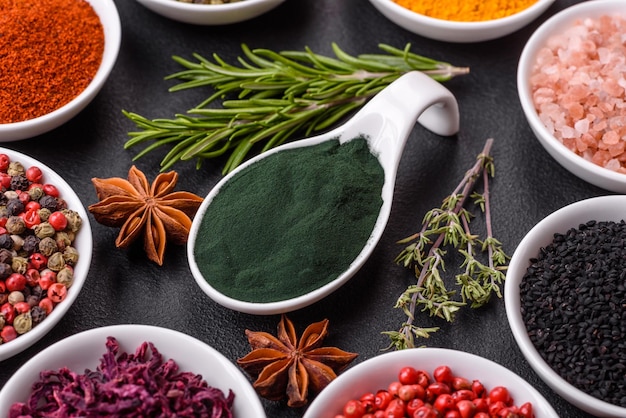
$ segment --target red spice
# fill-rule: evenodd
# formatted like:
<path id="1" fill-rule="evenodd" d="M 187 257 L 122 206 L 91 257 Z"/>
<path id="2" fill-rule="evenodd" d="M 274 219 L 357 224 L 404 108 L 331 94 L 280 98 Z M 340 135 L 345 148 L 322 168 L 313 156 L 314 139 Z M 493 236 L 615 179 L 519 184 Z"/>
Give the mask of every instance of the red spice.
<path id="1" fill-rule="evenodd" d="M 104 32 L 98 16 L 89 3 L 84 0 L 0 0 L 0 123 L 12 123 L 39 117 L 57 109 L 68 103 L 85 89 L 95 76 L 101 62 L 104 49 Z"/>

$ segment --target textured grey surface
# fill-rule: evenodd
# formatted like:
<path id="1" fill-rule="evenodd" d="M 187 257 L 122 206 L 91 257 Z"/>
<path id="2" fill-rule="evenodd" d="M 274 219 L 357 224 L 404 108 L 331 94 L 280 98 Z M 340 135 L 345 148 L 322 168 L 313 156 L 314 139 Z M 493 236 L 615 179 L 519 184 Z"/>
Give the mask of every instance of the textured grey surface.
<path id="1" fill-rule="evenodd" d="M 581 199 L 609 193 L 581 181 L 557 164 L 537 142 L 525 120 L 517 97 L 515 73 L 519 55 L 527 38 L 542 21 L 559 10 L 579 1 L 558 0 L 539 20 L 503 39 L 475 44 L 453 44 L 426 39 L 406 31 L 386 19 L 366 0 L 289 0 L 268 14 L 247 22 L 223 27 L 192 26 L 165 19 L 131 0 L 116 0 L 123 27 L 122 49 L 111 77 L 93 103 L 69 123 L 44 136 L 3 145 L 31 155 L 57 171 L 74 187 L 85 206 L 97 202 L 90 178 L 125 177 L 137 150 L 123 150 L 123 145 L 134 126 L 121 113 L 122 108 L 151 118 L 168 117 L 192 107 L 208 95 L 208 91 L 167 92 L 170 83 L 162 78 L 180 69 L 170 58 L 172 54 L 190 57 L 193 51 L 209 57 L 213 52 L 232 62 L 240 53 L 240 44 L 276 50 L 299 50 L 306 46 L 321 54 L 331 54 L 331 42 L 335 42 L 349 54 L 376 53 L 380 42 L 401 48 L 409 41 L 415 53 L 471 68 L 470 74 L 445 83 L 458 99 L 461 113 L 461 131 L 456 138 L 440 138 L 416 125 L 407 143 L 398 175 L 395 200 L 387 230 L 370 260 L 351 281 L 327 298 L 307 308 L 289 314 L 300 333 L 306 324 L 326 318 L 330 320 L 328 343 L 360 354 L 357 363 L 380 354 L 389 342 L 381 332 L 398 328 L 405 317 L 392 305 L 411 280 L 411 273 L 392 263 L 400 248 L 395 241 L 412 233 L 426 211 L 436 206 L 456 185 L 488 137 L 493 137 L 496 172 L 491 191 L 494 232 L 511 255 L 526 232 L 537 222 L 556 209 Z M 126 251 L 114 248 L 117 230 L 99 225 L 91 218 L 94 237 L 94 254 L 89 277 L 78 300 L 62 321 L 43 339 L 23 353 L 0 363 L 0 385 L 32 356 L 62 338 L 95 327 L 124 323 L 157 325 L 182 331 L 211 345 L 234 361 L 248 352 L 244 329 L 274 332 L 280 316 L 256 316 L 234 312 L 217 305 L 201 292 L 191 277 L 184 247 L 168 246 L 163 268 L 147 261 L 139 244 Z M 540 381 L 519 352 L 508 326 L 503 301 L 497 299 L 484 309 L 463 314 L 451 325 L 420 316 L 421 324 L 441 326 L 441 330 L 423 344 L 433 347 L 449 347 L 477 354 L 498 362 L 525 378 L 547 397 L 562 417 L 588 416 L 565 402 Z M 220 178 L 221 165 L 210 163 L 198 171 L 191 162 L 173 167 L 181 174 L 177 189 L 190 191 L 203 197 Z M 301 417 L 304 410 L 291 410 L 283 402 L 264 402 L 268 417 Z M 156 176 L 162 152 L 157 151 L 135 163 L 151 180 Z"/>

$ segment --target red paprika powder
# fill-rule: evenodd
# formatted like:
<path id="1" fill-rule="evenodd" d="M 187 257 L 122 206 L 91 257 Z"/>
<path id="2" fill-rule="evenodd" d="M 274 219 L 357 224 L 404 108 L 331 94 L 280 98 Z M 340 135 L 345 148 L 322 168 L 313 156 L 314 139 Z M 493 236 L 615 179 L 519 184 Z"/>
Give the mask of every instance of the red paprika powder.
<path id="1" fill-rule="evenodd" d="M 89 3 L 84 0 L 0 0 L 0 123 L 13 123 L 27 120 L 47 114 L 65 105 L 82 92 L 93 79 L 100 65 L 104 49 L 104 32 L 99 18 Z"/>

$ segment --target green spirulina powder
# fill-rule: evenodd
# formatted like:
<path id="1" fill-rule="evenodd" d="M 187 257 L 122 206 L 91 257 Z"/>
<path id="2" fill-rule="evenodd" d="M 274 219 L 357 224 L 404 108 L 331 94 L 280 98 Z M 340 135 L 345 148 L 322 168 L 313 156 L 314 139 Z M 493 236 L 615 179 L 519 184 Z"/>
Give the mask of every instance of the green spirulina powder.
<path id="1" fill-rule="evenodd" d="M 312 146 L 281 151 L 250 166 L 231 178 L 217 193 L 202 218 L 195 244 L 194 253 L 198 267 L 204 277 L 215 289 L 232 298 L 249 302 L 264 303 L 284 300 L 305 294 L 335 279 L 345 271 L 362 250 L 372 232 L 382 204 L 381 193 L 384 181 L 384 172 L 377 158 L 370 152 L 366 138 L 357 137 L 341 144 L 336 139 Z"/>

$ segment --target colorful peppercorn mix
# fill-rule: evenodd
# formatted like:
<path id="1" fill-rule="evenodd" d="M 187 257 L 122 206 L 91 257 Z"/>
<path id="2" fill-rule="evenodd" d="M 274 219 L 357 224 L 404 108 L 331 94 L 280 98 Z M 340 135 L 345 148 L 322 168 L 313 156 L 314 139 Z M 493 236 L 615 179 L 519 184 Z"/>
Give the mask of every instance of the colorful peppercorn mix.
<path id="1" fill-rule="evenodd" d="M 8 155 L 0 153 L 0 344 L 9 342 L 26 333 L 43 321 L 65 297 L 73 282 L 73 271 L 78 259 L 78 252 L 72 245 L 75 237 L 82 224 L 80 215 L 67 207 L 67 203 L 62 199 L 56 186 L 44 183 L 45 179 L 40 168 L 34 166 L 27 169 L 18 161 L 12 161 Z"/>

